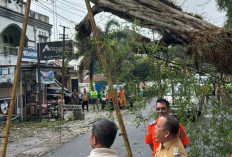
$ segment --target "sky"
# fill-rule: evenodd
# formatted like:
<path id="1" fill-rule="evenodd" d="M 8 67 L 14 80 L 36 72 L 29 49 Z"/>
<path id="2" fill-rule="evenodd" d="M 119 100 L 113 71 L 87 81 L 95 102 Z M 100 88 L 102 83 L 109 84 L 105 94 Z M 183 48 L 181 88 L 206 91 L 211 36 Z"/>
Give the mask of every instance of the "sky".
<path id="1" fill-rule="evenodd" d="M 85 0 L 53 0 L 55 3 L 51 3 L 52 0 L 37 0 L 39 1 L 31 0 L 31 9 L 42 14 L 49 16 L 49 22 L 53 25 L 51 41 L 61 40 L 60 34 L 63 34 L 63 29 L 60 25 L 68 27 L 66 30 L 67 37 L 70 39 L 74 39 L 75 35 L 75 25 L 79 23 L 84 18 L 87 13 L 86 5 L 85 4 Z M 205 20 L 217 26 L 222 27 L 226 18 L 225 17 L 225 12 L 219 12 L 216 7 L 216 3 L 215 0 L 175 0 L 178 4 L 184 11 L 192 13 L 201 15 Z M 97 26 L 103 27 L 109 19 L 119 19 L 112 14 L 106 13 L 101 13 L 95 17 L 96 22 Z M 145 30 L 144 31 L 145 33 L 149 33 Z"/>

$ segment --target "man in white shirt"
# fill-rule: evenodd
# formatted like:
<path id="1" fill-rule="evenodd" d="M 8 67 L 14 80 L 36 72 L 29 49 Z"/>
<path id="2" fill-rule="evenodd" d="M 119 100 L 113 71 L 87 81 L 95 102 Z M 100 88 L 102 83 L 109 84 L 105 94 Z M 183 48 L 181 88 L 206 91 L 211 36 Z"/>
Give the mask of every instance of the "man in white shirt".
<path id="1" fill-rule="evenodd" d="M 6 114 L 8 109 L 8 104 L 6 100 L 4 100 L 4 101 L 1 105 L 1 112 L 4 114 Z"/>
<path id="2" fill-rule="evenodd" d="M 117 157 L 117 152 L 112 149 L 110 149 L 115 139 L 117 132 L 117 127 L 115 123 L 114 122 L 104 118 L 94 123 L 90 135 L 90 143 L 93 149 L 90 153 L 89 157 Z"/>

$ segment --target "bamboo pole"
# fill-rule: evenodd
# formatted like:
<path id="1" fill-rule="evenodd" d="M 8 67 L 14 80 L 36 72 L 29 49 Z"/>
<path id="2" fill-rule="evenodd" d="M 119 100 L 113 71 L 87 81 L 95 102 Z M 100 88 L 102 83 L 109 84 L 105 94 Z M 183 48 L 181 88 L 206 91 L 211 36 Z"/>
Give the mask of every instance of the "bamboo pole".
<path id="1" fill-rule="evenodd" d="M 13 111 L 15 101 L 16 91 L 18 83 L 19 74 L 20 72 L 21 64 L 23 49 L 25 41 L 26 31 L 27 29 L 28 19 L 30 8 L 31 0 L 27 0 L 25 11 L 23 26 L 22 33 L 21 32 L 20 44 L 19 51 L 18 55 L 16 68 L 15 73 L 13 86 L 11 95 L 11 99 L 9 109 L 8 114 L 5 131 L 2 148 L 1 157 L 5 157 L 6 156 L 6 152 L 9 135 L 10 128 Z"/>
<path id="2" fill-rule="evenodd" d="M 100 41 L 98 31 L 96 25 L 91 8 L 89 0 L 85 0 L 88 11 L 89 17 L 90 15 L 90 20 L 92 28 L 97 44 L 98 54 L 99 58 L 101 61 L 103 68 L 107 75 L 107 81 L 109 85 L 110 95 L 112 96 L 113 102 L 114 107 L 119 124 L 121 131 L 121 135 L 123 135 L 124 143 L 125 146 L 127 151 L 127 156 L 129 157 L 133 157 L 130 146 L 129 142 L 125 128 L 124 124 L 120 111 L 117 101 L 116 93 L 113 88 L 113 84 L 112 81 L 106 61 L 102 47 L 100 43 Z"/>

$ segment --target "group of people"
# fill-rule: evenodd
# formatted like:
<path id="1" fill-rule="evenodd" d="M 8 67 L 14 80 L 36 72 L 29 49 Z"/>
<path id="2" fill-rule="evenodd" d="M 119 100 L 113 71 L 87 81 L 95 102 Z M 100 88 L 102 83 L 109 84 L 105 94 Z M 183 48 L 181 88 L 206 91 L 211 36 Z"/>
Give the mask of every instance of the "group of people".
<path id="1" fill-rule="evenodd" d="M 80 98 L 76 89 L 74 89 L 74 91 L 72 93 L 71 100 L 72 104 L 78 104 L 80 103 L 80 99 L 82 99 L 82 110 L 84 111 L 86 105 L 86 109 L 88 113 L 89 109 L 89 101 L 90 103 L 90 100 L 93 105 L 94 110 L 95 112 L 95 108 L 96 106 L 99 111 L 99 106 L 97 101 L 98 99 L 98 92 L 94 89 L 96 88 L 92 87 L 92 90 L 89 92 L 88 93 L 85 87 L 84 90 L 82 94 L 81 93 L 81 97 Z"/>
<path id="2" fill-rule="evenodd" d="M 156 157 L 163 156 L 175 156 L 187 156 L 185 149 L 189 143 L 190 143 L 184 128 L 182 124 L 177 121 L 175 117 L 171 116 L 169 116 L 170 107 L 169 106 L 169 102 L 165 99 L 158 99 L 156 103 L 156 113 L 158 117 L 159 118 L 154 121 L 149 123 L 147 129 L 145 137 L 145 143 L 149 145 L 153 152 L 152 156 Z"/>
<path id="3" fill-rule="evenodd" d="M 169 113 L 170 110 L 168 101 L 164 99 L 158 99 L 156 103 L 156 112 L 158 119 L 148 124 L 148 125 L 145 137 L 145 143 L 149 145 L 153 152 L 152 157 L 188 157 L 187 153 L 185 149 L 189 143 L 189 140 L 187 136 L 183 126 L 174 116 L 170 116 Z M 117 133 L 117 127 L 115 123 L 107 119 L 101 119 L 95 123 L 92 128 L 90 136 L 90 142 L 93 149 L 90 153 L 90 157 L 117 157 L 116 151 L 110 149 L 113 143 Z"/>
<path id="4" fill-rule="evenodd" d="M 97 91 L 94 87 L 91 88 L 93 89 L 89 92 L 88 93 L 85 87 L 84 90 L 80 97 L 79 96 L 77 91 L 75 88 L 74 91 L 72 93 L 71 100 L 72 104 L 79 104 L 80 102 L 80 98 L 82 101 L 82 110 L 84 111 L 86 109 L 88 113 L 89 109 L 89 104 L 90 102 L 93 106 L 94 112 L 96 107 L 98 109 L 100 109 L 100 106 L 98 102 L 98 97 L 100 100 L 102 110 L 110 102 L 113 107 L 112 100 L 112 99 L 108 91 L 105 86 L 104 86 L 100 92 L 99 94 Z M 117 93 L 117 101 L 120 107 L 121 108 L 125 108 L 126 104 L 125 90 L 122 88 L 124 87 L 120 87 L 120 91 L 118 92 Z"/>
<path id="5" fill-rule="evenodd" d="M 121 109 L 125 109 L 127 101 L 126 103 L 126 91 L 122 88 L 124 87 L 120 87 L 119 91 L 117 93 L 117 89 L 115 89 L 117 101 L 117 103 Z M 103 109 L 105 105 L 110 103 L 113 109 L 113 103 L 112 98 L 109 93 L 109 91 L 106 91 L 106 89 L 104 86 L 101 91 L 101 95 L 100 99 L 102 106 Z"/>

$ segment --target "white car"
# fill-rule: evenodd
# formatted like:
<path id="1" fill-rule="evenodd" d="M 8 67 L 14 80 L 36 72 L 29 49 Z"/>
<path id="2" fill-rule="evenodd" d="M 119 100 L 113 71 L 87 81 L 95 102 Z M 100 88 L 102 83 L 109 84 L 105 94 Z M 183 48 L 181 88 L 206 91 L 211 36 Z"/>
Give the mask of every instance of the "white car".
<path id="1" fill-rule="evenodd" d="M 200 107 L 199 102 L 200 104 L 200 101 L 196 95 L 194 91 L 187 91 L 180 87 L 182 86 L 178 84 L 174 86 L 173 90 L 170 89 L 172 88 L 168 88 L 168 91 L 164 98 L 169 101 L 170 105 L 170 109 L 171 109 L 170 113 L 171 115 L 184 117 L 185 115 L 187 118 L 191 118 L 193 120 L 195 120 L 198 113 Z"/>

